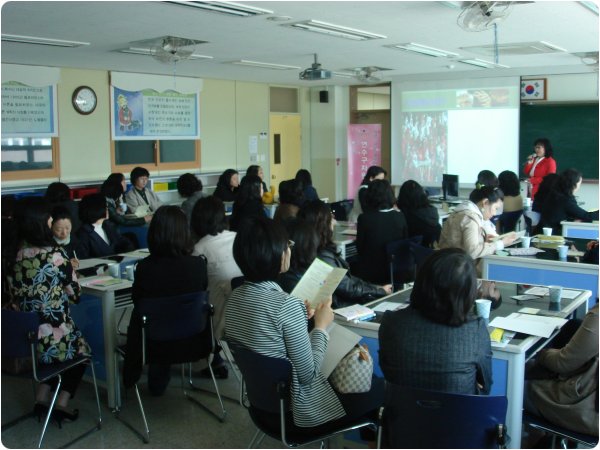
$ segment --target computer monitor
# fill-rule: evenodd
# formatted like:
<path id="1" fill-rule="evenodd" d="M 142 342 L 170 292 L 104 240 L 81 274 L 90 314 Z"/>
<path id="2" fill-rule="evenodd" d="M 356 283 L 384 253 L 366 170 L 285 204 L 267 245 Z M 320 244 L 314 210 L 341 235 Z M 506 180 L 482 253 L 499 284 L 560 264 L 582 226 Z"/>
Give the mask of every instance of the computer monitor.
<path id="1" fill-rule="evenodd" d="M 459 197 L 459 179 L 458 175 L 443 174 L 442 185 L 443 198 L 446 199 L 449 197 Z"/>

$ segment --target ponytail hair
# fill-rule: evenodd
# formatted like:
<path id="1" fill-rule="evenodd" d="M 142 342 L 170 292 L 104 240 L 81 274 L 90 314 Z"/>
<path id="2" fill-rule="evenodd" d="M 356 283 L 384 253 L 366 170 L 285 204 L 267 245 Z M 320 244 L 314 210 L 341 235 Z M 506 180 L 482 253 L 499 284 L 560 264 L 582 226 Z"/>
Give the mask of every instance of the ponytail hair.
<path id="1" fill-rule="evenodd" d="M 469 196 L 469 200 L 474 203 L 478 203 L 486 198 L 490 203 L 495 203 L 499 200 L 504 200 L 504 195 L 501 189 L 496 187 L 488 186 L 482 186 L 481 188 L 473 190 Z"/>

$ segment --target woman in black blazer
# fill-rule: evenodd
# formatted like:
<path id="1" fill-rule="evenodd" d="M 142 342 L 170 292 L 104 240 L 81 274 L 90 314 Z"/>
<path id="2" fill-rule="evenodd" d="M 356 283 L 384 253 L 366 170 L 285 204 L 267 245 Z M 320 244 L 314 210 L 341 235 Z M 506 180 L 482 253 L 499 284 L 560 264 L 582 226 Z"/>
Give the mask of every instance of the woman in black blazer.
<path id="1" fill-rule="evenodd" d="M 407 180 L 402 186 L 398 195 L 397 204 L 404 215 L 407 223 L 409 237 L 418 236 L 423 236 L 422 245 L 426 247 L 433 247 L 433 243 L 438 241 L 441 233 L 441 226 L 439 222 L 439 215 L 437 209 L 430 204 L 426 193 L 421 185 L 413 180 Z"/>
<path id="2" fill-rule="evenodd" d="M 231 231 L 238 231 L 244 220 L 253 217 L 266 217 L 266 213 L 262 201 L 263 190 L 262 192 L 262 180 L 257 175 L 247 175 L 241 180 L 238 196 L 233 205 L 232 213 L 229 222 Z"/>
<path id="3" fill-rule="evenodd" d="M 107 256 L 130 251 L 134 249 L 132 242 L 120 234 L 114 225 L 108 221 L 108 214 L 105 196 L 98 193 L 85 196 L 81 201 L 79 208 L 80 219 L 82 224 L 77 233 L 77 242 L 75 247 L 78 259 L 82 259 Z"/>
<path id="4" fill-rule="evenodd" d="M 141 319 L 137 310 L 140 300 L 150 301 L 154 298 L 178 295 L 207 290 L 208 281 L 206 260 L 203 256 L 192 256 L 193 244 L 191 233 L 185 214 L 179 206 L 163 205 L 155 213 L 149 227 L 148 240 L 150 255 L 137 264 L 132 291 L 134 307 L 128 329 L 127 350 L 124 367 L 124 385 L 129 388 L 139 379 L 142 370 L 141 335 Z M 162 395 L 167 387 L 170 379 L 170 364 L 150 364 L 148 371 L 148 386 L 151 393 L 156 396 Z M 201 342 L 201 335 L 186 340 L 159 344 L 153 343 L 152 352 L 162 353 L 166 351 L 170 353 L 187 352 L 187 348 Z"/>
<path id="5" fill-rule="evenodd" d="M 395 196 L 390 184 L 387 180 L 375 179 L 369 185 L 365 198 L 366 208 L 363 213 L 359 215 L 357 223 L 357 234 L 356 243 L 359 259 L 356 269 L 357 276 L 374 283 L 385 284 L 390 281 L 389 266 L 386 250 L 386 244 L 398 240 L 404 239 L 408 237 L 407 225 L 403 213 L 395 208 Z"/>
<path id="6" fill-rule="evenodd" d="M 579 207 L 574 195 L 580 187 L 582 182 L 582 175 L 578 170 L 571 168 L 561 172 L 558 180 L 542 206 L 539 228 L 546 227 L 552 227 L 554 235 L 562 235 L 562 230 L 561 221 L 570 220 L 579 220 L 585 222 L 590 222 L 599 218 L 598 210 L 589 212 Z"/>

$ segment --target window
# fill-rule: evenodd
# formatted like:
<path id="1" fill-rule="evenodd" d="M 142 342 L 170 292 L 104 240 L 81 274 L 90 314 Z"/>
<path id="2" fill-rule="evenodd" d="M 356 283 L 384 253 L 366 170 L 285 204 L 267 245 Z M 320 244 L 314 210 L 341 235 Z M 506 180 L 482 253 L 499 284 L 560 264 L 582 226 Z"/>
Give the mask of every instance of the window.
<path id="1" fill-rule="evenodd" d="M 142 166 L 149 170 L 199 169 L 200 165 L 200 140 L 121 140 L 117 141 L 112 141 L 112 171 L 125 173 L 137 166 Z"/>
<path id="2" fill-rule="evenodd" d="M 18 180 L 25 179 L 58 177 L 59 173 L 58 160 L 58 151 L 59 147 L 57 138 L 43 137 L 11 137 L 1 139 L 1 164 L 2 176 L 4 180 Z"/>

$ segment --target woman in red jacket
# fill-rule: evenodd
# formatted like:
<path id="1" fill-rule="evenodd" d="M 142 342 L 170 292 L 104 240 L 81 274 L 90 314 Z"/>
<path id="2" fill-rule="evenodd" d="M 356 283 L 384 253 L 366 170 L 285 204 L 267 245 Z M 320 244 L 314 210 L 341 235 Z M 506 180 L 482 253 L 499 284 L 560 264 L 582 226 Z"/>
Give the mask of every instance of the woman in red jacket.
<path id="1" fill-rule="evenodd" d="M 534 143 L 534 153 L 529 156 L 524 169 L 524 173 L 529 177 L 529 181 L 532 186 L 531 198 L 533 199 L 543 178 L 548 174 L 552 173 L 556 173 L 556 162 L 553 158 L 553 150 L 550 141 L 546 138 L 538 138 Z"/>

